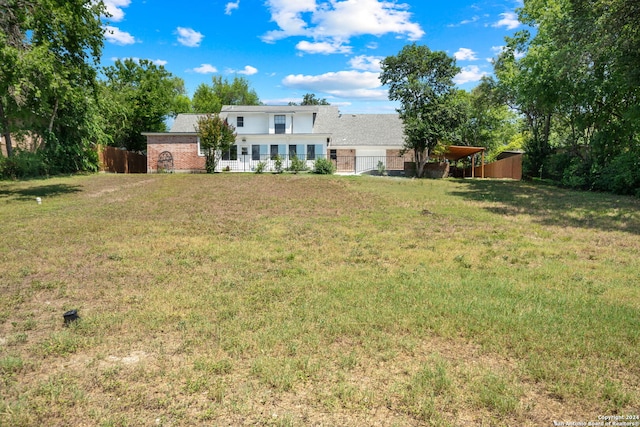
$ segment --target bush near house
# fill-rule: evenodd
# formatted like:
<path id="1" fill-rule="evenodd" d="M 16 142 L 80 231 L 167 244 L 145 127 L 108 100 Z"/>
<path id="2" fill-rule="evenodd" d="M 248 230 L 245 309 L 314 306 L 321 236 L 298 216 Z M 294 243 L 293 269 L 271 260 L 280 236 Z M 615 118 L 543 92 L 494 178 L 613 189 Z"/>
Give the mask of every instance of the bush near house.
<path id="1" fill-rule="evenodd" d="M 318 174 L 328 174 L 330 175 L 335 173 L 335 165 L 329 159 L 323 158 L 318 158 L 314 164 L 313 173 Z"/>

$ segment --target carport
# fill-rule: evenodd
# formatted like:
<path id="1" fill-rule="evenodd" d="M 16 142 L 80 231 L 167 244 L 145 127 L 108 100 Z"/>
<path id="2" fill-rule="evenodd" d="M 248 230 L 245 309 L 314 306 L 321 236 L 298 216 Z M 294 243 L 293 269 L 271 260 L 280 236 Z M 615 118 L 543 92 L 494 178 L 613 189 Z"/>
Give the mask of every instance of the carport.
<path id="1" fill-rule="evenodd" d="M 484 165 L 485 163 L 485 147 L 457 146 L 449 146 L 446 151 L 444 155 L 445 158 L 451 161 L 457 161 L 465 157 L 472 156 L 471 178 L 475 177 L 475 170 L 474 172 L 475 156 L 479 153 L 481 153 L 481 178 L 485 177 Z"/>

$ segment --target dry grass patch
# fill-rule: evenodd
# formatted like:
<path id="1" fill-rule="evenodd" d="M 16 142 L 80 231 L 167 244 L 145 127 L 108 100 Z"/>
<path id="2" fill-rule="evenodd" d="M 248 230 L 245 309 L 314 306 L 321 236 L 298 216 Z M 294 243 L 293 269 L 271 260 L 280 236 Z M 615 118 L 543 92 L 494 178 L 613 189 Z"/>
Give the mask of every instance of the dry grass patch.
<path id="1" fill-rule="evenodd" d="M 640 204 L 638 200 L 499 181 L 411 180 L 369 177 L 218 174 L 212 175 L 100 175 L 0 184 L 0 231 L 0 425 L 62 425 L 71 420 L 80 425 L 473 425 L 551 425 L 553 420 L 596 421 L 598 415 L 636 413 L 640 400 L 640 325 L 637 261 L 640 254 Z M 62 313 L 77 308 L 82 321 L 63 327 Z"/>

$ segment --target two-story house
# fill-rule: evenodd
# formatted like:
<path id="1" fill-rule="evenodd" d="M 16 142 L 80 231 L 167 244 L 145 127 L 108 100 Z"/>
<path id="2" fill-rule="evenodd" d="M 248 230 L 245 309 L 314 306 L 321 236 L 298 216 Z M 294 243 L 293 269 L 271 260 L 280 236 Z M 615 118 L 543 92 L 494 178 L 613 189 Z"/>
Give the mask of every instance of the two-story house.
<path id="1" fill-rule="evenodd" d="M 219 116 L 235 127 L 236 141 L 230 150 L 222 154 L 217 170 L 243 171 L 247 172 L 255 170 L 258 163 L 264 162 L 267 170 L 273 170 L 276 158 L 282 159 L 284 169 L 289 166 L 293 158 L 305 161 L 308 167 L 312 167 L 316 159 L 326 157 L 332 160 L 340 173 L 360 173 L 376 169 L 378 162 L 384 163 L 388 170 L 403 170 L 405 160 L 410 160 L 411 156 L 399 157 L 403 142 L 403 125 L 397 114 L 341 114 L 336 106 L 224 106 Z M 152 173 L 163 169 L 178 172 L 196 172 L 205 170 L 205 153 L 201 150 L 196 130 L 199 114 L 180 114 L 176 118 L 170 131 L 163 133 L 147 133 L 147 154 L 148 172 Z"/>

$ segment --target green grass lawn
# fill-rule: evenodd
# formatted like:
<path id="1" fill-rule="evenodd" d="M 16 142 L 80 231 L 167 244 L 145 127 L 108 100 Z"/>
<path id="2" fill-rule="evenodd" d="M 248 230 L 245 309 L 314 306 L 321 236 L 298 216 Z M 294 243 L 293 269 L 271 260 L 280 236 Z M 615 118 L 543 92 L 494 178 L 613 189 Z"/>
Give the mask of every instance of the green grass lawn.
<path id="1" fill-rule="evenodd" d="M 0 183 L 0 426 L 65 425 L 132 426 L 144 425 L 403 426 L 428 425 L 553 425 L 554 421 L 590 422 L 609 415 L 640 416 L 640 200 L 615 196 L 576 192 L 518 182 L 478 180 L 417 180 L 375 177 L 334 177 L 303 175 L 102 175 Z M 65 328 L 62 313 L 76 308 L 82 319 Z"/>

